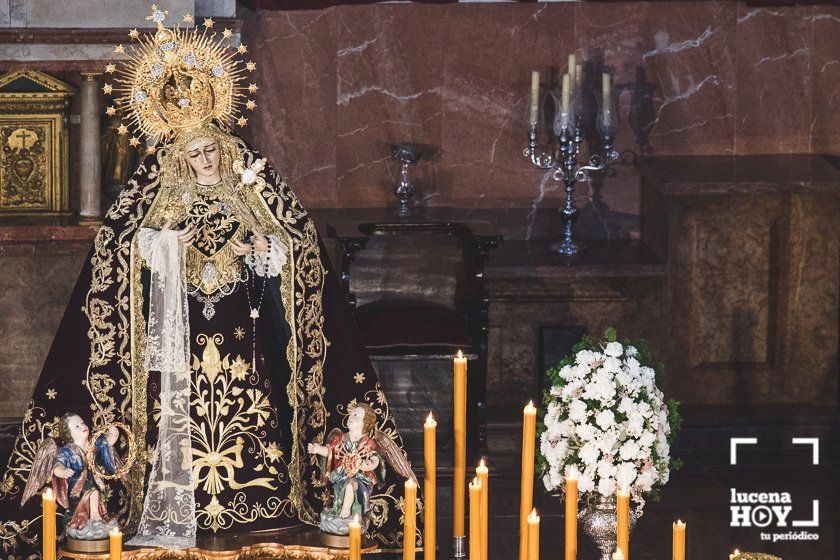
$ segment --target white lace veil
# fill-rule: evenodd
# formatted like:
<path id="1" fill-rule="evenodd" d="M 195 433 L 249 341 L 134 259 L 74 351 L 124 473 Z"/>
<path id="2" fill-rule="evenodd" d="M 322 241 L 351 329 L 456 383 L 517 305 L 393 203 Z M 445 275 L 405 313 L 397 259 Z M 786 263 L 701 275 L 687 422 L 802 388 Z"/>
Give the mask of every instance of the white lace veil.
<path id="1" fill-rule="evenodd" d="M 161 408 L 158 423 L 158 437 L 153 456 L 152 468 L 146 489 L 144 504 L 137 533 L 127 544 L 138 546 L 152 546 L 175 550 L 195 546 L 196 524 L 190 424 L 190 396 L 191 392 L 188 302 L 186 289 L 184 249 L 178 241 L 176 231 L 166 229 L 159 231 L 145 228 L 140 231 L 138 243 L 141 254 L 151 268 L 148 328 L 145 364 L 146 371 L 159 371 L 161 376 L 160 402 Z"/>

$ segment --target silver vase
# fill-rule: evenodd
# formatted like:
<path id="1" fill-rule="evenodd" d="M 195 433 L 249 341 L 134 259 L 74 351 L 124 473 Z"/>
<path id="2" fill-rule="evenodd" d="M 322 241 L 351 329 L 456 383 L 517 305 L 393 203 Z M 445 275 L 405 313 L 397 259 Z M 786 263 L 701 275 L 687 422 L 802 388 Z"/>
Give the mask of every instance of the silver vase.
<path id="1" fill-rule="evenodd" d="M 596 545 L 601 553 L 600 560 L 610 560 L 617 546 L 617 524 L 616 501 L 614 497 L 610 498 L 599 496 L 597 500 L 585 505 L 579 514 L 579 518 L 582 523 L 584 532 Z M 631 507 L 629 516 L 630 530 L 631 534 L 636 522 L 636 512 Z"/>

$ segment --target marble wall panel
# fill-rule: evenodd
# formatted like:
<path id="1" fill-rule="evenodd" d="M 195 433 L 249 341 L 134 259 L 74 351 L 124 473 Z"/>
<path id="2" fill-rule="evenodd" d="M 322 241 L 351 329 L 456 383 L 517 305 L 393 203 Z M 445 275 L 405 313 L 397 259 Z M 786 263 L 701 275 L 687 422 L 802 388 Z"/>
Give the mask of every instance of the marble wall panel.
<path id="1" fill-rule="evenodd" d="M 352 10 L 336 10 L 333 18 L 336 52 L 336 161 L 339 171 L 336 179 L 337 201 L 342 207 L 386 206 L 395 202 L 393 191 L 399 179 L 398 167 L 392 155 L 391 146 L 402 142 L 421 143 L 441 148 L 444 28 L 441 24 L 446 8 L 438 6 L 417 6 L 410 10 L 398 5 L 364 5 Z M 428 161 L 436 156 L 427 153 L 413 172 L 417 185 L 419 203 L 431 201 L 438 196 L 439 182 L 425 173 L 436 168 Z"/>
<path id="2" fill-rule="evenodd" d="M 838 153 L 840 149 L 840 98 L 837 87 L 840 81 L 840 7 L 836 6 L 815 7 L 812 15 L 813 29 L 813 44 L 811 65 L 812 103 L 810 123 L 813 151 L 819 153 Z"/>
<path id="3" fill-rule="evenodd" d="M 735 84 L 737 95 L 735 151 L 740 154 L 807 153 L 811 148 L 810 130 L 811 122 L 812 6 L 760 7 L 738 4 L 736 59 L 737 74 Z"/>
<path id="4" fill-rule="evenodd" d="M 736 90 L 736 4 L 720 2 L 666 2 L 648 6 L 641 63 L 646 81 L 651 89 L 652 104 L 655 108 L 648 126 L 651 152 L 659 155 L 670 154 L 728 154 L 734 152 L 734 134 Z"/>
<path id="5" fill-rule="evenodd" d="M 336 126 L 336 51 L 332 33 L 332 11 L 326 10 L 311 12 L 244 12 L 245 20 L 243 40 L 250 49 L 257 64 L 259 90 L 256 99 L 258 105 L 245 132 L 246 137 L 270 158 L 280 174 L 290 182 L 306 207 L 334 207 L 336 203 L 336 167 L 335 148 Z"/>
<path id="6" fill-rule="evenodd" d="M 71 293 L 87 252 L 83 249 L 74 255 L 33 255 L 17 257 L 3 257 L 0 261 L 0 335 L 0 377 L 4 391 L 0 392 L 0 417 L 18 417 L 23 415 Z"/>

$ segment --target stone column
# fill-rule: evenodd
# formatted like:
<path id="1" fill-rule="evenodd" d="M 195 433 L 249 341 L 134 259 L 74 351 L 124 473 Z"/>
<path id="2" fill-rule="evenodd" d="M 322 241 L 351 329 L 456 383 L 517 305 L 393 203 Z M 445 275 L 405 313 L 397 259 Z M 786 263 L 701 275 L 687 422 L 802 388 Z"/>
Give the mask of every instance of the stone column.
<path id="1" fill-rule="evenodd" d="M 100 125 L 99 86 L 98 73 L 82 73 L 80 120 L 80 171 L 79 175 L 80 191 L 80 210 L 79 223 L 85 225 L 100 224 L 102 220 L 101 201 L 101 154 L 100 139 L 101 129 Z"/>

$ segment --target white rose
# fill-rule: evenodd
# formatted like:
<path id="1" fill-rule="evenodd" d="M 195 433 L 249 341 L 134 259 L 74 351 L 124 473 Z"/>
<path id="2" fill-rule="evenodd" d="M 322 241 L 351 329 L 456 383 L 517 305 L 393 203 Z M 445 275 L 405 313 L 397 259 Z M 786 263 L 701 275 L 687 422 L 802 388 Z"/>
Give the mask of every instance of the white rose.
<path id="1" fill-rule="evenodd" d="M 626 396 L 621 399 L 618 407 L 618 411 L 622 413 L 626 414 L 633 410 L 635 406 L 635 401 L 631 398 Z"/>
<path id="2" fill-rule="evenodd" d="M 620 456 L 623 460 L 630 461 L 634 460 L 636 458 L 639 451 L 639 446 L 637 442 L 632 439 L 627 439 L 621 447 L 619 452 Z"/>
<path id="3" fill-rule="evenodd" d="M 627 433 L 635 437 L 639 437 L 642 433 L 644 428 L 644 419 L 642 415 L 636 412 L 631 412 L 628 417 Z"/>
<path id="4" fill-rule="evenodd" d="M 618 434 L 612 431 L 605 434 L 598 438 L 596 443 L 601 451 L 603 455 L 612 454 L 617 446 L 618 442 Z"/>
<path id="5" fill-rule="evenodd" d="M 606 358 L 603 364 L 602 369 L 603 369 L 614 374 L 621 371 L 621 362 L 618 358 L 610 356 Z"/>
<path id="6" fill-rule="evenodd" d="M 610 478 L 600 478 L 598 485 L 598 491 L 602 496 L 606 497 L 610 497 L 614 495 L 616 490 L 616 483 L 614 479 Z"/>
<path id="7" fill-rule="evenodd" d="M 607 430 L 615 425 L 615 418 L 614 414 L 612 410 L 602 410 L 595 418 L 597 425 L 604 430 Z"/>
<path id="8" fill-rule="evenodd" d="M 639 439 L 639 444 L 640 448 L 646 449 L 651 447 L 656 440 L 656 435 L 651 432 L 644 432 Z"/>
<path id="9" fill-rule="evenodd" d="M 578 489 L 580 493 L 584 493 L 593 491 L 595 487 L 594 478 L 591 472 L 587 471 L 579 475 L 578 484 Z"/>
<path id="10" fill-rule="evenodd" d="M 629 462 L 623 462 L 617 467 L 616 480 L 619 485 L 625 487 L 630 487 L 636 478 L 637 472 L 633 463 Z"/>
<path id="11" fill-rule="evenodd" d="M 586 465 L 595 465 L 600 455 L 600 451 L 594 443 L 590 442 L 584 445 L 580 450 L 578 454 L 581 461 Z"/>
<path id="12" fill-rule="evenodd" d="M 587 415 L 587 407 L 586 403 L 581 400 L 576 400 L 571 403 L 569 410 L 569 418 L 573 421 L 578 423 L 582 423 L 586 419 Z"/>
<path id="13" fill-rule="evenodd" d="M 594 437 L 596 432 L 595 427 L 588 423 L 584 423 L 577 426 L 575 432 L 576 434 L 581 440 L 586 441 L 592 440 Z"/>
<path id="14" fill-rule="evenodd" d="M 621 356 L 624 350 L 622 344 L 618 342 L 611 342 L 606 345 L 604 351 L 604 355 L 616 357 Z"/>
<path id="15" fill-rule="evenodd" d="M 629 346 L 625 347 L 625 354 L 628 356 L 633 357 L 631 356 L 636 356 L 638 352 L 637 348 L 633 346 Z"/>
<path id="16" fill-rule="evenodd" d="M 552 481 L 550 474 L 545 474 L 542 479 L 544 486 L 548 492 L 554 491 L 555 487 Z"/>
<path id="17" fill-rule="evenodd" d="M 256 181 L 257 177 L 257 173 L 251 168 L 246 168 L 242 173 L 242 180 L 243 184 L 249 185 Z"/>
<path id="18" fill-rule="evenodd" d="M 637 478 L 635 484 L 640 491 L 645 492 L 649 491 L 652 487 L 655 480 L 654 474 L 652 469 L 642 472 Z"/>
<path id="19" fill-rule="evenodd" d="M 615 374 L 615 379 L 618 384 L 624 387 L 631 387 L 633 384 L 633 377 L 628 371 L 622 370 Z"/>
<path id="20" fill-rule="evenodd" d="M 597 473 L 600 478 L 607 478 L 614 477 L 617 471 L 617 467 L 610 461 L 604 460 L 600 460 L 597 466 Z"/>

